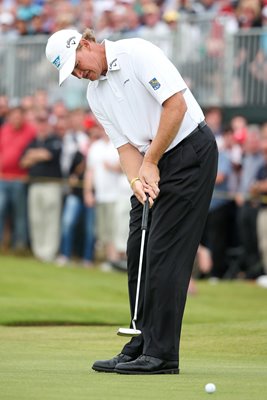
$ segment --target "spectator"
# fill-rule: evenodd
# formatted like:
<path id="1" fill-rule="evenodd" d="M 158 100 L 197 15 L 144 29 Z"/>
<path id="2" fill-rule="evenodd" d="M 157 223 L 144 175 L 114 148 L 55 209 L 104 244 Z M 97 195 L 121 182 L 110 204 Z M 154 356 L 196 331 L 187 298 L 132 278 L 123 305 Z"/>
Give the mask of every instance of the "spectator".
<path id="1" fill-rule="evenodd" d="M 171 29 L 169 30 L 174 32 L 177 31 L 178 21 L 180 17 L 179 13 L 177 11 L 173 10 L 169 10 L 165 12 L 162 17 L 163 20 L 169 27 Z"/>
<path id="2" fill-rule="evenodd" d="M 242 165 L 242 149 L 240 145 L 236 142 L 234 134 L 232 127 L 227 125 L 223 130 L 223 137 L 222 150 L 226 155 L 230 161 L 230 166 L 231 168 L 227 180 L 227 190 L 224 196 L 228 196 L 229 198 L 227 206 L 228 216 L 228 241 L 229 253 L 233 254 L 239 251 L 240 242 L 239 237 L 239 233 L 237 227 L 237 206 L 234 200 L 234 196 L 238 189 L 239 184 L 240 180 L 240 176 Z M 232 272 L 234 275 L 238 272 L 236 271 L 231 272 L 231 268 L 229 268 L 229 276 Z M 229 263 L 230 265 L 231 256 L 229 259 Z"/>
<path id="3" fill-rule="evenodd" d="M 50 107 L 49 105 L 48 92 L 44 89 L 38 89 L 34 92 L 33 97 L 33 101 L 35 113 L 37 113 L 40 111 L 45 110 L 49 111 Z"/>
<path id="4" fill-rule="evenodd" d="M 83 201 L 83 192 L 82 185 L 85 168 L 85 160 L 89 146 L 89 139 L 84 130 L 84 125 L 85 113 L 81 108 L 70 112 L 70 130 L 65 134 L 63 139 L 64 145 L 65 157 L 68 152 L 70 158 L 68 162 L 69 167 L 69 171 L 64 167 L 64 175 L 68 176 L 70 188 L 65 198 L 61 224 L 61 250 L 60 255 L 57 259 L 57 264 L 61 267 L 70 263 L 73 252 L 75 236 L 82 215 L 83 225 L 84 241 L 82 248 L 83 265 L 86 267 L 92 266 L 94 251 L 93 253 L 94 239 L 94 212 L 93 207 L 86 207 Z"/>
<path id="5" fill-rule="evenodd" d="M 104 256 L 105 260 L 100 267 L 104 270 L 110 270 L 113 262 L 117 262 L 118 256 L 114 243 L 115 229 L 115 206 L 118 193 L 118 179 L 121 171 L 117 152 L 102 128 L 98 123 L 102 133 L 101 138 L 93 143 L 88 153 L 87 162 L 87 166 L 84 185 L 85 197 L 85 203 L 89 208 L 96 204 L 96 236 L 98 245 L 103 248 Z"/>
<path id="6" fill-rule="evenodd" d="M 231 173 L 231 162 L 226 153 L 222 150 L 219 151 L 218 169 L 213 197 L 211 201 L 206 228 L 207 230 L 208 244 L 212 254 L 212 264 L 211 277 L 222 279 L 224 277 L 227 270 L 226 257 L 226 250 L 228 247 L 228 240 L 231 205 L 231 203 L 228 198 L 228 180 Z"/>
<path id="7" fill-rule="evenodd" d="M 180 0 L 178 3 L 178 12 L 182 14 L 187 15 L 195 14 L 194 6 L 192 0 Z M 175 2 L 174 3 L 175 5 Z"/>
<path id="8" fill-rule="evenodd" d="M 78 151 L 84 155 L 86 155 L 89 143 L 89 139 L 86 133 L 84 132 L 79 124 L 81 124 L 80 118 L 83 113 L 81 110 L 74 110 L 73 112 L 67 113 L 62 112 L 61 116 L 58 117 L 56 122 L 55 127 L 57 134 L 61 137 L 62 141 L 61 168 L 63 177 L 68 178 L 72 167 L 75 156 Z"/>
<path id="9" fill-rule="evenodd" d="M 239 35 L 235 41 L 236 47 L 234 50 L 235 56 L 235 73 L 239 82 L 239 90 L 241 93 L 242 101 L 243 103 L 255 101 L 253 88 L 255 83 L 253 75 L 251 75 L 251 64 L 257 55 L 259 48 L 259 37 L 256 35 Z M 261 6 L 259 0 L 240 0 L 236 12 L 237 18 L 239 25 L 239 29 L 245 32 L 261 25 L 260 17 L 261 15 Z"/>
<path id="10" fill-rule="evenodd" d="M 54 5 L 52 0 L 48 0 L 44 2 L 42 10 L 43 22 L 43 26 L 44 32 L 48 32 L 50 33 L 54 31 L 54 24 L 56 12 Z"/>
<path id="11" fill-rule="evenodd" d="M 219 2 L 215 0 L 199 0 L 199 1 L 194 3 L 193 8 L 194 6 L 194 11 L 199 15 L 207 15 L 216 16 L 219 10 L 219 8 L 220 4 L 218 4 Z"/>
<path id="12" fill-rule="evenodd" d="M 205 110 L 205 118 L 207 122 L 207 123 L 211 128 L 215 136 L 217 144 L 219 149 L 221 149 L 223 145 L 223 140 L 222 133 L 223 129 L 222 122 L 223 118 L 222 109 L 218 107 L 211 107 Z"/>
<path id="13" fill-rule="evenodd" d="M 1 36 L 6 38 L 7 39 L 16 39 L 18 35 L 15 28 L 15 19 L 12 13 L 7 11 L 6 12 L 0 13 L 0 34 Z"/>
<path id="14" fill-rule="evenodd" d="M 236 115 L 231 119 L 230 124 L 231 128 L 233 129 L 235 141 L 241 145 L 241 147 L 246 140 L 248 125 L 247 119 L 244 116 L 240 115 Z"/>
<path id="15" fill-rule="evenodd" d="M 86 157 L 90 143 L 89 137 L 85 130 L 84 122 L 86 117 L 85 110 L 81 108 L 71 110 L 69 114 L 70 116 L 69 127 L 70 125 L 69 135 L 72 135 L 73 139 L 76 143 L 77 147 L 77 150 L 85 157 Z"/>
<path id="16" fill-rule="evenodd" d="M 34 126 L 26 122 L 24 112 L 22 108 L 18 106 L 10 109 L 6 122 L 2 126 L 0 132 L 0 152 L 1 156 L 0 161 L 0 242 L 1 244 L 5 223 L 8 218 L 10 210 L 12 218 L 12 230 L 13 236 L 12 240 L 15 250 L 25 250 L 28 244 L 26 208 L 26 187 L 27 171 L 20 166 L 20 158 L 25 148 L 32 140 L 35 136 L 36 132 Z"/>
<path id="17" fill-rule="evenodd" d="M 31 243 L 33 254 L 40 260 L 44 262 L 49 262 L 53 261 L 58 251 L 59 246 L 60 228 L 60 218 L 62 203 L 62 195 L 61 184 L 58 179 L 61 178 L 60 161 L 61 148 L 62 146 L 61 141 L 56 135 L 51 132 L 51 127 L 49 124 L 49 117 L 46 111 L 38 114 L 36 118 L 37 136 L 27 147 L 21 159 L 21 167 L 29 169 L 29 175 L 31 179 L 29 188 L 28 199 L 28 211 Z"/>
<path id="18" fill-rule="evenodd" d="M 83 238 L 82 249 L 82 259 L 83 257 L 82 265 L 85 267 L 90 267 L 93 265 L 94 255 L 94 244 L 95 240 L 94 235 L 95 214 L 93 205 L 87 206 L 84 204 L 83 197 L 83 190 L 82 185 L 85 167 L 85 160 L 81 153 L 77 152 L 74 157 L 73 164 L 70 171 L 70 176 L 69 180 L 70 190 L 65 199 L 61 223 L 61 251 L 59 256 L 56 261 L 59 266 L 64 266 L 69 264 L 73 255 L 74 244 L 75 240 L 75 234 L 77 234 L 77 227 L 82 217 L 83 224 L 82 225 Z"/>
<path id="19" fill-rule="evenodd" d="M 253 79 L 255 87 L 254 88 L 254 95 L 256 104 L 260 103 L 262 100 L 267 98 L 267 38 L 267 30 L 266 32 L 267 24 L 267 5 L 262 8 L 262 24 L 263 30 L 260 39 L 259 45 L 259 49 L 254 59 L 250 65 L 250 69 Z"/>
<path id="20" fill-rule="evenodd" d="M 7 117 L 9 109 L 9 104 L 8 97 L 4 95 L 0 95 L 0 130 L 1 128 L 1 127 L 4 123 Z"/>
<path id="21" fill-rule="evenodd" d="M 64 102 L 64 101 L 59 100 L 52 105 L 52 108 L 50 118 L 50 122 L 52 125 L 56 125 L 58 121 L 61 117 L 64 118 L 65 118 L 68 113 L 68 111 L 65 103 Z"/>
<path id="22" fill-rule="evenodd" d="M 228 189 L 230 193 L 236 193 L 239 185 L 241 168 L 242 162 L 242 148 L 239 143 L 236 139 L 237 138 L 231 126 L 226 125 L 223 130 L 223 137 L 222 148 L 227 155 L 231 162 L 231 175 L 228 180 Z"/>
<path id="23" fill-rule="evenodd" d="M 257 27 L 261 26 L 261 1 L 259 0 L 240 0 L 237 7 L 236 12 L 238 22 L 241 29 L 249 29 L 253 27 Z"/>
<path id="24" fill-rule="evenodd" d="M 154 40 L 157 36 L 169 34 L 170 30 L 168 27 L 161 19 L 160 9 L 159 8 L 155 3 L 151 2 L 143 6 L 143 12 L 142 19 L 143 25 L 140 29 L 140 35 L 144 38 L 151 39 L 149 40 Z"/>
<path id="25" fill-rule="evenodd" d="M 208 276 L 211 271 L 212 267 L 212 258 L 211 253 L 208 247 L 202 243 L 200 243 L 198 247 L 197 253 L 195 259 L 192 273 L 192 277 L 191 277 L 188 289 L 188 294 L 190 295 L 194 295 L 197 293 L 196 280 L 198 278 Z"/>
<path id="26" fill-rule="evenodd" d="M 20 104 L 24 110 L 25 118 L 27 121 L 33 124 L 35 123 L 35 118 L 34 105 L 34 101 L 33 96 L 29 95 L 25 95 L 27 96 L 22 97 L 20 101 Z"/>
<path id="27" fill-rule="evenodd" d="M 257 197 L 260 202 L 260 207 L 259 212 L 257 218 L 257 231 L 258 235 L 259 247 L 262 259 L 264 269 L 264 273 L 267 274 L 267 123 L 265 123 L 262 128 L 261 141 L 261 147 L 264 159 L 264 163 L 257 172 L 256 179 L 255 183 L 252 185 L 251 190 L 252 195 Z"/>
<path id="28" fill-rule="evenodd" d="M 242 162 L 242 166 L 240 180 L 240 184 L 235 199 L 238 207 L 237 218 L 239 236 L 243 252 L 242 260 L 240 260 L 241 268 L 245 277 L 248 278 L 254 278 L 260 269 L 260 259 L 258 247 L 258 241 L 256 225 L 258 210 L 257 202 L 251 200 L 250 195 L 250 188 L 255 180 L 257 171 L 263 162 L 260 146 L 260 133 L 258 127 L 249 127 L 244 145 L 244 154 Z"/>
<path id="29" fill-rule="evenodd" d="M 31 21 L 31 19 L 35 16 L 40 14 L 42 10 L 41 6 L 37 4 L 33 4 L 35 3 L 31 0 L 20 0 L 18 5 L 17 8 L 17 18 L 20 20 L 27 21 Z"/>
<path id="30" fill-rule="evenodd" d="M 92 0 L 90 1 L 81 1 L 78 7 L 77 8 L 77 20 L 79 28 L 82 32 L 87 27 L 95 27 L 95 22 L 94 3 Z"/>
<path id="31" fill-rule="evenodd" d="M 121 270 L 127 270 L 126 250 L 127 244 L 127 240 L 129 232 L 129 223 L 130 203 L 131 191 L 128 180 L 122 172 L 118 179 L 118 192 L 116 200 L 115 209 L 115 219 L 116 223 L 114 240 L 115 248 L 117 252 L 118 256 L 118 260 L 112 263 L 113 266 Z"/>

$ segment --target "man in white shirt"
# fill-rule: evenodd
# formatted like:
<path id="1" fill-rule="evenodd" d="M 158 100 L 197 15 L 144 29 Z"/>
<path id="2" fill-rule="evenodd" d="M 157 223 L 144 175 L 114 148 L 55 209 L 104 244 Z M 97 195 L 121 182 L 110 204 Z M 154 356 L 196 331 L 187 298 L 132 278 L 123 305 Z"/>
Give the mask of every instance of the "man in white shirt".
<path id="1" fill-rule="evenodd" d="M 84 194 L 85 202 L 87 201 L 87 194 L 90 189 L 95 201 L 96 209 L 96 226 L 97 240 L 103 247 L 105 255 L 105 262 L 101 265 L 102 269 L 107 270 L 112 268 L 111 264 L 119 258 L 115 246 L 115 234 L 116 230 L 115 209 L 118 192 L 119 179 L 121 172 L 119 161 L 118 153 L 108 137 L 103 130 L 102 136 L 92 144 L 88 152 L 87 159 L 87 165 L 85 179 L 85 190 Z"/>
<path id="2" fill-rule="evenodd" d="M 47 59 L 58 69 L 60 84 L 71 74 L 80 79 L 89 79 L 87 97 L 91 108 L 118 151 L 122 168 L 127 177 L 134 194 L 131 198 L 130 229 L 127 251 L 128 261 L 128 281 L 131 313 L 134 308 L 141 237 L 141 224 L 143 205 L 148 193 L 150 204 L 149 227 L 147 234 L 137 324 L 142 333 L 125 345 L 120 354 L 110 360 L 96 361 L 93 366 L 93 370 L 129 374 L 179 373 L 179 348 L 182 320 L 193 263 L 207 215 L 217 170 L 217 148 L 214 136 L 205 123 L 203 112 L 174 65 L 170 62 L 159 48 L 142 39 L 129 39 L 113 42 L 106 40 L 102 43 L 96 43 L 93 33 L 88 28 L 82 35 L 74 30 L 63 30 L 51 35 L 46 48 Z"/>

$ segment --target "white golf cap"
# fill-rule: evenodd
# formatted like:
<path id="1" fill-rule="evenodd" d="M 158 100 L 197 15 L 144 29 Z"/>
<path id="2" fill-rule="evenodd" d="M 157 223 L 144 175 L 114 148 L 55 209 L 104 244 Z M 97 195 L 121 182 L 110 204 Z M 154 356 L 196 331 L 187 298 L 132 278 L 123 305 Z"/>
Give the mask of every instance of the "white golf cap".
<path id="1" fill-rule="evenodd" d="M 46 56 L 51 63 L 56 67 L 59 72 L 59 86 L 63 83 L 66 78 L 68 78 L 74 69 L 75 65 L 76 57 L 76 50 L 82 37 L 82 36 L 77 30 L 71 29 L 64 29 L 54 33 L 48 40 L 46 47 Z"/>

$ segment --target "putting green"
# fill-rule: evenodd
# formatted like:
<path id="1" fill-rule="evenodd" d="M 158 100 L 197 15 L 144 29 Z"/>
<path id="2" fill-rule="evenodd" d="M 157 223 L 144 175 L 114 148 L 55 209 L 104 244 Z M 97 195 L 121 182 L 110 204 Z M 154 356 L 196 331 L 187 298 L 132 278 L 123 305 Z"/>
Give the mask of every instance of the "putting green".
<path id="1" fill-rule="evenodd" d="M 242 330 L 236 324 L 222 325 L 211 324 L 185 325 L 182 343 L 181 375 L 135 376 L 124 376 L 94 372 L 90 367 L 94 360 L 113 356 L 117 353 L 125 341 L 115 335 L 115 328 L 108 327 L 0 327 L 0 377 L 1 399 L 24 400 L 84 400 L 129 399 L 188 400 L 205 399 L 208 395 L 204 390 L 205 383 L 212 382 L 216 384 L 217 390 L 213 397 L 223 400 L 254 400 L 265 399 L 267 387 L 266 380 L 267 375 L 266 354 L 266 322 L 255 328 L 245 323 Z"/>
<path id="2" fill-rule="evenodd" d="M 91 367 L 94 360 L 111 357 L 119 352 L 126 339 L 115 334 L 118 326 L 128 326 L 128 307 L 126 277 L 124 273 L 103 273 L 98 270 L 84 270 L 77 268 L 60 269 L 52 265 L 43 265 L 32 259 L 20 259 L 12 257 L 0 257 L 0 343 L 0 400 L 89 400 L 115 399 L 196 400 L 206 399 L 208 395 L 204 390 L 205 383 L 214 382 L 218 390 L 211 396 L 221 400 L 265 400 L 267 391 L 267 312 L 266 305 L 267 291 L 249 282 L 221 282 L 215 286 L 205 282 L 197 282 L 198 294 L 188 298 L 181 341 L 180 375 L 152 376 L 124 376 L 94 372 Z M 109 326 L 93 326 L 96 324 L 109 324 Z"/>

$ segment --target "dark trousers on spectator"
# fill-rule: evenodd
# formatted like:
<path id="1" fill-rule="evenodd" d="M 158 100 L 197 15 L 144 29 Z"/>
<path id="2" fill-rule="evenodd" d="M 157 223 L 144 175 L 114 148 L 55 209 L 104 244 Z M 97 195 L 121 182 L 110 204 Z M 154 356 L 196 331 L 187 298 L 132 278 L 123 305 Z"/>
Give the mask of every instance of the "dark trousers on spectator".
<path id="1" fill-rule="evenodd" d="M 231 214 L 232 207 L 230 202 L 228 202 L 223 205 L 209 212 L 207 223 L 206 227 L 208 232 L 208 236 L 209 246 L 211 250 L 212 254 L 213 265 L 211 273 L 211 277 L 223 278 L 227 270 L 226 257 L 226 251 L 228 246 L 229 240 L 229 229 Z"/>
<path id="2" fill-rule="evenodd" d="M 257 223 L 258 207 L 254 205 L 247 201 L 243 206 L 239 208 L 238 213 L 238 222 L 239 232 L 241 244 L 243 248 L 242 267 L 247 277 L 252 277 L 252 275 L 261 269 L 260 256 L 258 246 L 257 227 Z"/>
<path id="3" fill-rule="evenodd" d="M 26 184 L 22 181 L 16 181 L 0 180 L 0 242 L 1 244 L 5 223 L 10 210 L 12 225 L 12 243 L 15 249 L 23 249 L 27 247 L 28 243 L 27 215 L 27 208 L 26 204 L 27 198 L 27 189 Z"/>

